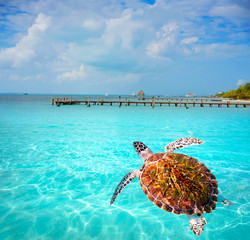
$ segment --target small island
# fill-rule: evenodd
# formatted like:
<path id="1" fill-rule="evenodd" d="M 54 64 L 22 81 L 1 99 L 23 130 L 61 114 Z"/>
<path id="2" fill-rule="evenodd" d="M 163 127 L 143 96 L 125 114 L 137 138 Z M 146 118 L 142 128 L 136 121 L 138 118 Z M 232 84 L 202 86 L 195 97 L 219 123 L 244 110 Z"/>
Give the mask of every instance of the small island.
<path id="1" fill-rule="evenodd" d="M 239 88 L 235 90 L 231 90 L 227 92 L 222 92 L 216 95 L 219 97 L 227 98 L 231 98 L 235 100 L 241 100 L 239 99 L 245 100 L 249 100 L 250 98 L 250 82 L 238 87 Z"/>

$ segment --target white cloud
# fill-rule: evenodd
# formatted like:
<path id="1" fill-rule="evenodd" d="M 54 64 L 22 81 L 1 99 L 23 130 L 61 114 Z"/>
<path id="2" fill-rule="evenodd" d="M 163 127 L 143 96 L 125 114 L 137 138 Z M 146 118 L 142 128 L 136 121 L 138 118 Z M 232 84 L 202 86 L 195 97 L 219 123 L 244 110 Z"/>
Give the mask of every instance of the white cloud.
<path id="1" fill-rule="evenodd" d="M 99 20 L 92 19 L 88 19 L 84 21 L 82 27 L 83 25 L 83 28 L 94 31 L 98 30 L 103 26 L 103 22 Z"/>
<path id="2" fill-rule="evenodd" d="M 133 15 L 132 9 L 126 9 L 121 13 L 120 17 L 107 19 L 105 22 L 106 24 L 106 28 L 101 40 L 105 42 L 108 46 L 111 46 L 117 43 L 121 43 L 121 46 L 125 48 L 130 48 L 132 43 L 133 37 L 137 30 L 142 27 L 140 23 L 139 22 L 132 19 L 132 15 Z"/>
<path id="3" fill-rule="evenodd" d="M 86 73 L 84 68 L 84 64 L 81 65 L 79 70 L 73 70 L 70 72 L 65 72 L 60 75 L 56 78 L 58 82 L 59 82 L 68 81 L 66 80 L 74 81 L 78 80 L 83 79 L 86 77 Z"/>
<path id="4" fill-rule="evenodd" d="M 246 82 L 247 81 L 243 79 L 239 79 L 237 82 L 237 85 L 238 87 L 244 85 Z"/>
<path id="5" fill-rule="evenodd" d="M 25 36 L 17 43 L 15 47 L 6 48 L 1 50 L 0 53 L 0 65 L 9 65 L 14 68 L 18 68 L 23 66 L 23 64 L 31 60 L 36 54 L 36 47 L 42 42 L 42 38 L 43 34 L 49 26 L 50 22 L 50 17 L 47 16 L 41 13 L 40 13 L 36 19 L 34 24 L 28 29 L 28 32 L 27 36 Z"/>
<path id="6" fill-rule="evenodd" d="M 188 45 L 192 43 L 194 43 L 198 41 L 198 38 L 196 37 L 189 37 L 191 38 L 186 38 L 182 40 L 181 40 L 180 44 L 183 45 Z"/>
<path id="7" fill-rule="evenodd" d="M 172 45 L 174 45 L 175 41 L 175 35 L 178 28 L 176 23 L 175 22 L 171 22 L 171 23 L 165 25 L 159 30 L 161 31 L 156 32 L 156 40 L 153 41 L 148 44 L 146 48 L 146 52 L 148 56 L 153 57 L 158 57 L 165 53 L 166 50 Z"/>
<path id="8" fill-rule="evenodd" d="M 248 5 L 248 7 L 244 6 L 240 6 L 239 4 L 221 1 L 217 1 L 219 2 L 213 7 L 211 9 L 208 13 L 212 16 L 222 16 L 233 21 L 237 23 L 239 23 L 243 20 L 244 21 L 249 21 L 250 19 L 250 10 Z"/>
<path id="9" fill-rule="evenodd" d="M 196 37 L 191 37 L 189 38 L 185 38 L 180 41 L 181 50 L 179 51 L 181 51 L 183 55 L 188 56 L 194 55 L 193 54 L 198 52 L 198 50 L 197 46 L 200 46 L 196 44 L 195 47 L 193 44 L 197 42 L 198 40 L 198 38 Z"/>

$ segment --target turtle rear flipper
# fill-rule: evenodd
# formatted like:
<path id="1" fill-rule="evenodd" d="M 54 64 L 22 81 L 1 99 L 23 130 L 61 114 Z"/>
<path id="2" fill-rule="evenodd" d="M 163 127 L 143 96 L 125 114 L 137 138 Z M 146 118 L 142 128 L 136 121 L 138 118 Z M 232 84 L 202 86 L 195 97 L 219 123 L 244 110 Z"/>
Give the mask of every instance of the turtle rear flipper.
<path id="1" fill-rule="evenodd" d="M 233 204 L 233 203 L 225 198 L 224 197 L 221 193 L 218 195 L 218 202 L 222 203 L 224 205 L 228 206 L 232 206 Z"/>
<path id="2" fill-rule="evenodd" d="M 183 138 L 179 139 L 167 145 L 166 145 L 165 149 L 165 153 L 170 154 L 168 153 L 173 153 L 174 150 L 178 149 L 191 145 L 198 145 L 204 143 L 204 141 L 194 138 Z"/>
<path id="3" fill-rule="evenodd" d="M 190 227 L 194 234 L 200 236 L 201 233 L 204 229 L 204 227 L 207 223 L 205 219 L 202 215 L 200 216 L 197 214 L 193 215 L 188 215 L 189 220 L 190 224 Z"/>
<path id="4" fill-rule="evenodd" d="M 225 199 L 221 201 L 223 205 L 227 205 L 232 206 L 234 204 L 232 202 L 226 199 Z"/>
<path id="5" fill-rule="evenodd" d="M 121 192 L 134 178 L 138 176 L 138 172 L 140 171 L 136 170 L 131 172 L 130 172 L 125 175 L 116 188 L 110 202 L 110 205 L 112 205 L 118 196 Z"/>

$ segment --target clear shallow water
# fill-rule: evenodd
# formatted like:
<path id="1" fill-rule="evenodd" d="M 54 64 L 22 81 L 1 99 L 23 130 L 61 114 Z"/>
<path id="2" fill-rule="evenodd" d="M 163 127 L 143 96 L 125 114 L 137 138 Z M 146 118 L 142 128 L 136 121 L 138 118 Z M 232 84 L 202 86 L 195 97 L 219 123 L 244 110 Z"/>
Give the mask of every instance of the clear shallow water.
<path id="1" fill-rule="evenodd" d="M 0 96 L 0 239 L 140 239 L 246 239 L 250 228 L 250 193 L 249 172 L 250 146 L 249 142 L 250 130 L 250 108 L 238 108 L 198 107 L 186 109 L 182 107 L 166 106 L 162 107 L 138 106 L 123 107 L 113 106 L 92 106 L 88 108 L 84 105 L 77 105 L 56 107 L 51 105 L 51 96 Z M 217 203 L 217 210 L 209 214 L 204 214 L 208 223 L 199 238 L 190 231 L 187 217 L 173 214 L 163 211 L 150 202 L 142 191 L 137 179 L 128 185 L 119 196 L 114 205 L 110 207 L 109 202 L 115 188 L 123 176 L 128 172 L 141 167 L 142 161 L 135 152 L 132 145 L 133 141 L 142 141 L 155 152 L 162 152 L 166 144 L 182 137 L 195 137 L 203 140 L 207 143 L 197 146 L 192 146 L 177 151 L 193 156 L 205 164 L 214 174 L 225 197 L 234 202 L 233 206 L 227 208 Z"/>

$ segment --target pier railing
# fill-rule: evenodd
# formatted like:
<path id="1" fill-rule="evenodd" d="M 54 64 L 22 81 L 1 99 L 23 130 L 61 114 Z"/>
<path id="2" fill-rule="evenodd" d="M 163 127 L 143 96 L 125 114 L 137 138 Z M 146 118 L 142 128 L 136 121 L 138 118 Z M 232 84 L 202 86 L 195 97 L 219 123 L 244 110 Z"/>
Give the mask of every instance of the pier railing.
<path id="1" fill-rule="evenodd" d="M 118 105 L 120 108 L 123 104 L 123 106 L 127 106 L 136 105 L 134 106 L 143 105 L 145 106 L 150 105 L 153 109 L 156 105 L 163 106 L 183 106 L 187 108 L 188 110 L 189 106 L 195 107 L 197 106 L 201 107 L 208 106 L 210 107 L 215 106 L 219 107 L 226 106 L 228 109 L 231 105 L 237 108 L 241 106 L 245 108 L 250 105 L 250 103 L 249 102 L 227 101 L 208 99 L 196 99 L 198 98 L 192 99 L 175 98 L 173 99 L 169 98 L 169 99 L 160 98 L 156 99 L 155 97 L 152 97 L 152 99 L 140 100 L 135 100 L 137 99 L 132 100 L 125 98 L 123 99 L 119 96 L 117 100 L 100 99 L 98 96 L 97 99 L 92 99 L 88 97 L 83 100 L 72 100 L 72 97 L 68 98 L 58 98 L 56 99 L 52 98 L 52 106 L 55 103 L 56 106 L 64 105 L 83 104 L 87 105 L 88 108 L 92 105 Z"/>

